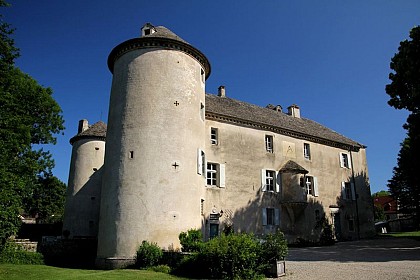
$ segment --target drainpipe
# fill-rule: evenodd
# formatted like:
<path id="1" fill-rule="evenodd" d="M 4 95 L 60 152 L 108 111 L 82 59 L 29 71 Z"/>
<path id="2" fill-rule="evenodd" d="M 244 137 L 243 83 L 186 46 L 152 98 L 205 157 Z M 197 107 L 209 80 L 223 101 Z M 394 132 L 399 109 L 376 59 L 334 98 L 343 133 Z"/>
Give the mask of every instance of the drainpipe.
<path id="1" fill-rule="evenodd" d="M 360 223 L 359 219 L 358 200 L 358 196 L 356 184 L 354 172 L 354 167 L 353 163 L 352 150 L 354 150 L 354 146 L 353 145 L 351 149 L 349 149 L 351 165 L 352 174 L 352 178 L 354 187 L 355 198 L 356 206 L 356 213 L 357 231 L 357 236 L 359 240 L 360 238 Z"/>

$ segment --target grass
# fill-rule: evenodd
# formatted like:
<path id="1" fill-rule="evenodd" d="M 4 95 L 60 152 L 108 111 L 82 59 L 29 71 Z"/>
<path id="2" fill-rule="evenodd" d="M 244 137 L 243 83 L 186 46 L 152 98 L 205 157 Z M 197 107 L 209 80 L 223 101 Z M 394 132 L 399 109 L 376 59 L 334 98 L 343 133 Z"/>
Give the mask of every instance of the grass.
<path id="1" fill-rule="evenodd" d="M 420 241 L 420 231 L 412 231 L 410 232 L 393 232 L 385 234 L 379 234 L 382 236 L 392 237 L 399 238 L 408 238 L 418 240 Z"/>
<path id="2" fill-rule="evenodd" d="M 0 279 L 16 280 L 27 279 L 35 280 L 54 279 L 66 280 L 69 279 L 87 279 L 91 280 L 102 279 L 108 279 L 117 280 L 121 279 L 128 280 L 134 279 L 139 280 L 145 279 L 150 280 L 175 280 L 186 279 L 162 273 L 144 270 L 132 270 L 128 269 L 120 270 L 93 270 L 73 269 L 53 267 L 44 265 L 24 265 L 0 264 Z"/>

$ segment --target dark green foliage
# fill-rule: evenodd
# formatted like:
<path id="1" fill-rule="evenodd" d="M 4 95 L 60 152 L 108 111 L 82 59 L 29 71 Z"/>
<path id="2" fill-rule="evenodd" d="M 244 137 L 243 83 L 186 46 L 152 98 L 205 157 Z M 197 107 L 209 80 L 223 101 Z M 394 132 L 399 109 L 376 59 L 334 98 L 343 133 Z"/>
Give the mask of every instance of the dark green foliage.
<path id="1" fill-rule="evenodd" d="M 374 205 L 374 220 L 375 222 L 382 221 L 386 220 L 385 215 L 384 208 L 379 205 Z"/>
<path id="2" fill-rule="evenodd" d="M 163 273 L 168 274 L 171 272 L 171 268 L 167 265 L 155 265 L 157 266 L 152 266 L 147 268 L 147 270 L 150 270 L 155 272 L 159 272 Z"/>
<path id="3" fill-rule="evenodd" d="M 43 255 L 39 253 L 35 252 L 29 252 L 25 251 L 22 247 L 12 241 L 7 241 L 0 249 L 0 263 L 19 264 L 44 264 Z"/>
<path id="4" fill-rule="evenodd" d="M 283 233 L 281 231 L 277 231 L 273 234 L 267 234 L 262 243 L 262 252 L 263 262 L 269 264 L 274 262 L 278 260 L 283 260 L 284 258 L 288 253 L 288 249 L 287 242 L 285 238 Z"/>
<path id="5" fill-rule="evenodd" d="M 398 201 L 403 213 L 412 214 L 416 219 L 418 225 L 420 217 L 420 165 L 416 164 L 420 155 L 420 71 L 420 25 L 410 30 L 410 40 L 405 40 L 401 42 L 397 52 L 391 61 L 390 68 L 394 71 L 388 75 L 391 83 L 386 86 L 386 91 L 390 98 L 388 104 L 398 109 L 407 109 L 410 113 L 404 126 L 407 131 L 407 136 L 401 146 L 397 161 L 397 165 L 394 169 L 392 179 L 388 181 L 388 187 L 391 193 Z"/>
<path id="6" fill-rule="evenodd" d="M 259 262 L 262 254 L 262 247 L 260 241 L 255 238 L 252 234 L 232 234 L 228 235 L 222 235 L 207 242 L 197 258 L 205 264 L 208 264 L 207 271 L 209 277 L 219 279 L 263 279 L 262 274 L 265 266 Z"/>
<path id="7" fill-rule="evenodd" d="M 147 241 L 143 241 L 141 245 L 139 247 L 137 251 L 136 258 L 136 267 L 141 268 L 146 268 L 158 265 L 160 262 L 162 258 L 163 254 L 162 249 L 158 247 L 156 243 L 150 243 Z"/>
<path id="8" fill-rule="evenodd" d="M 55 176 L 47 176 L 44 178 L 40 177 L 35 187 L 32 191 L 32 195 L 24 200 L 24 204 L 25 208 L 25 212 L 33 216 L 37 216 L 37 221 L 44 223 L 52 223 L 61 222 L 64 212 L 65 195 L 66 191 L 66 185 L 62 182 Z"/>
<path id="9" fill-rule="evenodd" d="M 173 273 L 179 275 L 195 278 L 230 279 L 262 279 L 264 274 L 267 273 L 270 266 L 275 260 L 283 260 L 288 251 L 287 247 L 287 243 L 282 232 L 279 231 L 275 233 L 267 235 L 264 239 L 260 240 L 251 234 L 236 234 L 232 232 L 227 235 L 223 234 L 204 243 L 200 251 L 189 254 L 185 254 L 182 260 L 174 268 Z"/>
<path id="10" fill-rule="evenodd" d="M 186 232 L 181 232 L 179 235 L 179 239 L 182 247 L 182 251 L 185 252 L 196 252 L 200 251 L 203 245 L 203 240 L 201 231 L 197 229 L 191 229 Z"/>
<path id="11" fill-rule="evenodd" d="M 23 213 L 27 207 L 26 203 L 32 195 L 34 190 L 39 184 L 39 178 L 44 178 L 51 175 L 51 170 L 54 165 L 50 153 L 39 149 L 38 145 L 47 144 L 55 144 L 56 139 L 54 135 L 64 129 L 61 109 L 52 96 L 52 90 L 41 86 L 32 78 L 15 67 L 14 61 L 19 55 L 19 50 L 15 46 L 12 38 L 13 30 L 8 23 L 1 21 L 0 26 L 0 149 L 0 243 L 4 244 L 5 240 L 16 232 L 20 224 L 18 215 Z M 5 1 L 0 1 L 0 7 L 8 6 Z"/>

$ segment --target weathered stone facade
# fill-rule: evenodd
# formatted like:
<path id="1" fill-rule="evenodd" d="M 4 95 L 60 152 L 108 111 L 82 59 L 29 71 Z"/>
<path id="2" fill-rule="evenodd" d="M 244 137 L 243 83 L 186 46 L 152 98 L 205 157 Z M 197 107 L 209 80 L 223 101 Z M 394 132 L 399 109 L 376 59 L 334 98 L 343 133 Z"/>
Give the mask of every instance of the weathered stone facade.
<path id="1" fill-rule="evenodd" d="M 156 242 L 164 249 L 179 248 L 178 234 L 191 228 L 201 228 L 206 239 L 219 234 L 227 227 L 232 227 L 237 232 L 252 232 L 260 236 L 280 228 L 291 242 L 298 240 L 317 241 L 320 236 L 320 222 L 324 218 L 334 226 L 337 239 L 354 239 L 366 237 L 373 233 L 373 211 L 367 175 L 366 147 L 302 116 L 298 105 L 291 105 L 285 113 L 280 106 L 260 107 L 229 98 L 223 86 L 217 95 L 205 93 L 205 81 L 210 74 L 210 65 L 206 57 L 198 50 L 167 29 L 146 24 L 142 29 L 142 36 L 119 44 L 110 54 L 108 64 L 113 76 L 106 141 L 104 131 L 87 127 L 72 139 L 73 150 L 64 227 L 72 237 L 89 236 L 98 238 L 97 266 L 105 268 L 122 267 L 132 262 L 137 246 L 144 240 Z"/>

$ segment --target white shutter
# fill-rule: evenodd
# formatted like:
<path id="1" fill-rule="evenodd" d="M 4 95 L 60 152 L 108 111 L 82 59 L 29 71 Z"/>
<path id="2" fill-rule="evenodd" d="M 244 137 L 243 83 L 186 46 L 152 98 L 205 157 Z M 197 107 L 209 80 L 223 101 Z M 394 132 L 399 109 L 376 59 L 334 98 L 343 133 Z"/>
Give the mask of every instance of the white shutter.
<path id="1" fill-rule="evenodd" d="M 280 193 L 281 183 L 281 172 L 280 174 L 277 170 L 276 172 L 276 177 L 275 181 L 276 185 L 276 190 L 275 188 L 276 193 Z"/>
<path id="2" fill-rule="evenodd" d="M 341 152 L 339 153 L 340 167 L 344 168 L 344 165 L 342 153 Z"/>
<path id="3" fill-rule="evenodd" d="M 267 215 L 266 208 L 263 208 L 262 211 L 262 224 L 263 226 L 267 225 Z"/>
<path id="4" fill-rule="evenodd" d="M 278 226 L 280 225 L 280 210 L 279 208 L 275 208 L 275 225 Z"/>
<path id="5" fill-rule="evenodd" d="M 198 149 L 197 152 L 197 174 L 202 175 L 203 167 L 203 153 L 201 149 Z"/>
<path id="6" fill-rule="evenodd" d="M 261 171 L 261 183 L 262 191 L 266 191 L 266 171 L 267 170 L 263 169 Z"/>
<path id="7" fill-rule="evenodd" d="M 355 187 L 354 183 L 349 184 L 351 185 L 351 190 L 352 200 L 356 200 Z"/>
<path id="8" fill-rule="evenodd" d="M 316 198 L 318 195 L 318 186 L 317 177 L 313 177 L 313 194 Z"/>
<path id="9" fill-rule="evenodd" d="M 219 167 L 219 187 L 221 188 L 225 188 L 225 164 L 220 164 Z"/>
<path id="10" fill-rule="evenodd" d="M 350 168 L 351 170 L 352 166 L 350 154 L 347 154 L 348 162 L 348 168 Z"/>
<path id="11" fill-rule="evenodd" d="M 343 200 L 347 199 L 346 196 L 345 186 L 345 182 L 342 182 L 341 185 L 341 193 L 342 199 L 345 199 Z"/>

